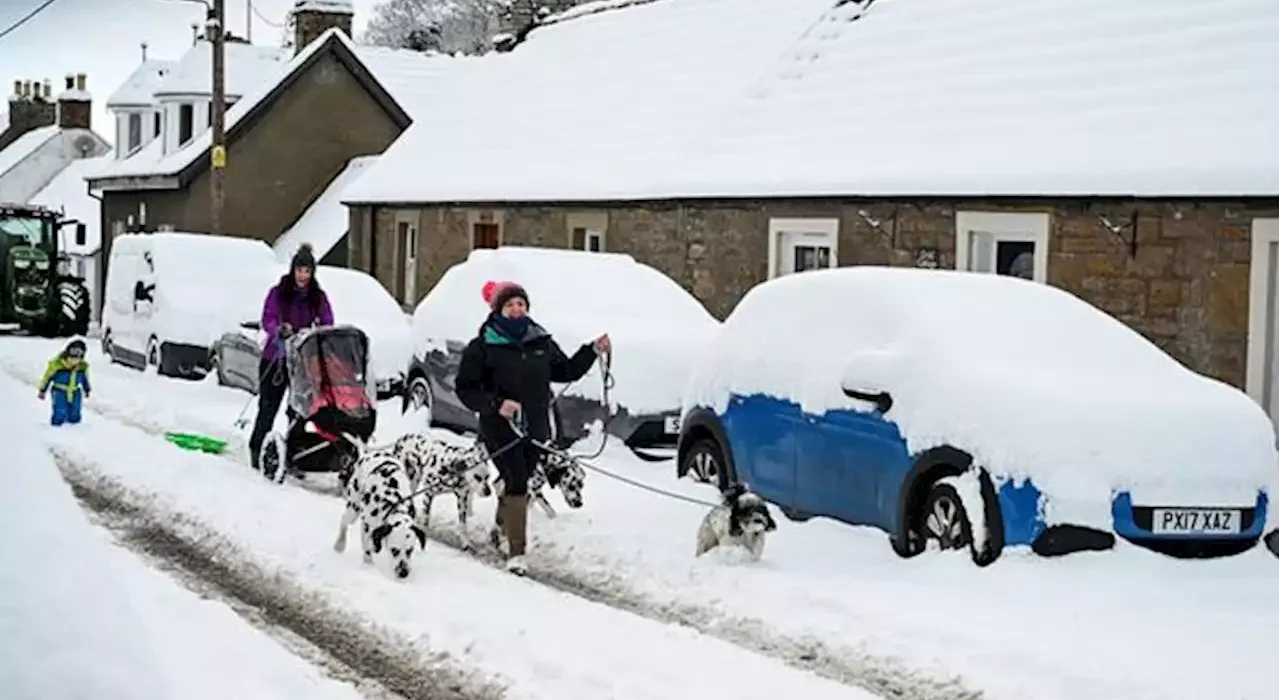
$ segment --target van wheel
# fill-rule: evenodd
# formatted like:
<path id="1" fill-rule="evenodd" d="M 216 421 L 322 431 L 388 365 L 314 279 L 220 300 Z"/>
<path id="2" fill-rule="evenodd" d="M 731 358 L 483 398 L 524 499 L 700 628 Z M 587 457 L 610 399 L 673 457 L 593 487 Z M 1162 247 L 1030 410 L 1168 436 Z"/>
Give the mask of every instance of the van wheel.
<path id="1" fill-rule="evenodd" d="M 145 371 L 149 373 L 159 374 L 162 366 L 163 357 L 157 337 L 152 336 L 149 340 L 146 347 L 145 364 Z"/>
<path id="2" fill-rule="evenodd" d="M 110 329 L 105 329 L 101 341 L 101 347 L 102 353 L 114 364 L 115 360 L 113 353 L 113 346 L 112 337 Z"/>

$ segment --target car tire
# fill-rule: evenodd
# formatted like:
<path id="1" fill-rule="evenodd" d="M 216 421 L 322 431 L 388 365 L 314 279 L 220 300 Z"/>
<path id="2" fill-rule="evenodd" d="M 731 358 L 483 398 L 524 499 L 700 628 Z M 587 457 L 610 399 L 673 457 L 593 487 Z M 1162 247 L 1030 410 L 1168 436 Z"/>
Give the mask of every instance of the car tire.
<path id="1" fill-rule="evenodd" d="M 110 329 L 105 329 L 101 341 L 101 349 L 103 354 L 107 357 L 110 362 L 115 363 L 116 361 L 113 352 L 113 346 L 112 335 Z"/>
<path id="2" fill-rule="evenodd" d="M 925 498 L 918 520 L 920 529 L 919 535 L 921 547 L 930 540 L 938 542 L 943 550 L 968 548 L 973 562 L 979 566 L 986 566 L 995 561 L 999 553 L 988 541 L 981 546 L 974 541 L 969 515 L 957 490 L 944 478 L 934 483 Z"/>
<path id="3" fill-rule="evenodd" d="M 1275 556 L 1280 557 L 1280 530 L 1276 529 L 1273 529 L 1264 536 L 1264 543 L 1267 549 Z"/>
<path id="4" fill-rule="evenodd" d="M 428 425 L 431 421 L 434 405 L 434 396 L 428 379 L 424 376 L 419 375 L 412 378 L 405 390 L 409 400 L 409 405 L 415 409 L 426 409 L 428 417 Z"/>
<path id="5" fill-rule="evenodd" d="M 717 441 L 711 438 L 701 438 L 690 447 L 684 458 L 681 471 L 702 483 L 715 483 L 722 493 L 728 489 L 731 475 L 724 453 Z"/>
<path id="6" fill-rule="evenodd" d="M 813 514 L 803 511 L 788 507 L 781 507 L 780 505 L 779 510 L 785 517 L 794 522 L 805 522 L 813 518 Z"/>
<path id="7" fill-rule="evenodd" d="M 214 376 L 218 386 L 227 386 L 228 384 L 224 375 L 218 351 L 216 349 L 210 351 L 208 362 L 208 371 L 207 376 Z"/>

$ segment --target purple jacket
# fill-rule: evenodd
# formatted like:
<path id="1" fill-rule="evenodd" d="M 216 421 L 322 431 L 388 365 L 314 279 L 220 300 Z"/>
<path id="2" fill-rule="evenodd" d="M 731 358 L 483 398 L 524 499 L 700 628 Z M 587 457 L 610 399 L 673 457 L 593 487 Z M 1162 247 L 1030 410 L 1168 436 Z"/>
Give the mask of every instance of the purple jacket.
<path id="1" fill-rule="evenodd" d="M 261 323 L 261 327 L 268 337 L 262 355 L 264 359 L 271 360 L 281 357 L 283 347 L 279 334 L 283 324 L 288 324 L 296 331 L 312 326 L 325 326 L 334 324 L 332 310 L 326 295 L 314 280 L 303 290 L 295 286 L 290 276 L 286 276 L 269 291 L 264 302 Z"/>

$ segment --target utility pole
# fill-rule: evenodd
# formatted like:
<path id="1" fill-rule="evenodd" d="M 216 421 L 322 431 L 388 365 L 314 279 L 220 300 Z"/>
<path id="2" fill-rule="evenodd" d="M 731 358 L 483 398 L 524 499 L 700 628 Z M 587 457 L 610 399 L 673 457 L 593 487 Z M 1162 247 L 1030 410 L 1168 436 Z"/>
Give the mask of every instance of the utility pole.
<path id="1" fill-rule="evenodd" d="M 212 235 L 222 235 L 222 218 L 224 207 L 224 178 L 226 162 L 225 127 L 225 21 L 224 0 L 212 0 L 207 23 L 212 55 L 211 145 L 210 154 L 211 159 L 210 226 Z"/>
<path id="2" fill-rule="evenodd" d="M 245 39 L 247 43 L 252 43 L 253 6 L 253 0 L 246 0 L 246 32 Z"/>

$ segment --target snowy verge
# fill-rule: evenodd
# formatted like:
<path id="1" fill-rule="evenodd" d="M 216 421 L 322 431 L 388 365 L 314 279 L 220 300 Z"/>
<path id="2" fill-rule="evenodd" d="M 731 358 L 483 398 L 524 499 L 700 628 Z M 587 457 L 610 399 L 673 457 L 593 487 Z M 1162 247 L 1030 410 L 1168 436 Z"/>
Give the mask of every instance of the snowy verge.
<path id="1" fill-rule="evenodd" d="M 92 525 L 77 505 L 46 449 L 19 428 L 3 436 L 9 467 L 4 489 L 0 489 L 0 551 L 5 551 L 5 566 L 0 569 L 0 638 L 0 685 L 12 700 L 55 700 L 87 697 L 138 700 L 212 700 L 231 697 L 303 697 L 350 700 L 362 697 L 350 686 L 325 677 L 316 668 L 289 653 L 266 634 L 253 628 L 224 605 L 205 600 L 112 543 L 106 533 Z M 19 427 L 5 415 L 3 426 Z"/>
<path id="2" fill-rule="evenodd" d="M 361 565 L 357 551 L 338 556 L 330 548 L 342 507 L 335 499 L 268 483 L 246 470 L 232 469 L 226 460 L 183 452 L 135 429 L 92 421 L 52 438 L 61 452 L 76 463 L 150 497 L 149 508 L 178 520 L 178 513 L 217 532 L 257 566 L 291 577 L 309 590 L 329 595 L 337 605 L 487 672 L 510 680 L 509 698 L 605 697 L 644 700 L 668 700 L 672 697 L 719 696 L 771 699 L 783 692 L 798 692 L 811 699 L 874 697 L 856 689 L 801 672 L 686 628 L 666 625 L 548 589 L 497 570 L 443 547 L 428 547 L 409 582 L 398 582 L 378 569 Z M 705 671 L 710 668 L 735 668 L 733 676 Z M 8 380 L 3 391 L 16 391 Z"/>

